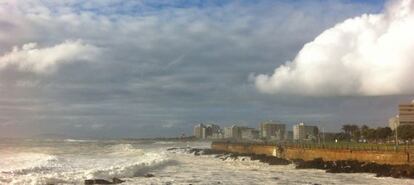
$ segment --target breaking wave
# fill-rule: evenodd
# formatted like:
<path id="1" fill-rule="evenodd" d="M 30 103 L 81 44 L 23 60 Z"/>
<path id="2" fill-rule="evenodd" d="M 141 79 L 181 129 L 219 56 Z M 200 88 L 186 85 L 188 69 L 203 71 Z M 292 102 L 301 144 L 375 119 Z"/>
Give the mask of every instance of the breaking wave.
<path id="1" fill-rule="evenodd" d="M 86 171 L 86 177 L 90 179 L 99 178 L 107 179 L 109 178 L 118 177 L 122 178 L 129 177 L 134 177 L 141 176 L 145 175 L 148 171 L 155 169 L 164 167 L 174 163 L 174 161 L 162 155 L 151 153 L 145 154 L 142 158 L 142 160 L 136 161 L 132 163 L 129 162 L 112 166 L 107 168 L 99 169 L 95 169 Z"/>
<path id="2" fill-rule="evenodd" d="M 82 184 L 85 179 L 110 179 L 114 177 L 121 178 L 127 178 L 141 176 L 152 170 L 164 167 L 174 163 L 175 162 L 168 157 L 167 153 L 146 151 L 130 144 L 118 144 L 114 145 L 105 145 L 98 149 L 92 147 L 90 153 L 86 153 L 59 155 L 57 156 L 48 154 L 36 153 L 10 153 L 6 155 L 0 153 L 0 184 L 31 184 L 35 185 L 40 184 Z M 73 150 L 70 147 L 66 150 Z"/>

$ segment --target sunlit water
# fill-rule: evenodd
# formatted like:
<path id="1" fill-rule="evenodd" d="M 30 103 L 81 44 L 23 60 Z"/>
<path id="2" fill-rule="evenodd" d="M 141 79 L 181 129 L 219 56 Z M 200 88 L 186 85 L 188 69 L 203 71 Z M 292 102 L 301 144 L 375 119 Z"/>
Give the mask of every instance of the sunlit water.
<path id="1" fill-rule="evenodd" d="M 193 142 L 169 142 L 113 140 L 109 141 L 83 140 L 0 140 L 0 184 L 83 184 L 85 179 L 111 179 L 113 176 L 127 181 L 123 184 L 324 184 L 373 184 L 377 185 L 402 184 L 414 184 L 414 180 L 387 178 L 378 178 L 371 174 L 336 174 L 326 173 L 321 170 L 296 170 L 293 165 L 283 166 L 272 166 L 255 161 L 251 161 L 247 159 L 229 160 L 224 161 L 213 156 L 197 156 L 179 151 L 166 151 L 172 147 L 209 147 L 209 143 Z M 156 176 L 149 178 L 144 177 L 148 173 Z"/>

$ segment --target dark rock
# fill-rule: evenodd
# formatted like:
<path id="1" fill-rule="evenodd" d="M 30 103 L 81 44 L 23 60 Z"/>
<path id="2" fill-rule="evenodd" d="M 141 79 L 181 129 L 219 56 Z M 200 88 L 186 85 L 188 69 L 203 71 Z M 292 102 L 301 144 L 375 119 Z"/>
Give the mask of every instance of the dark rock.
<path id="1" fill-rule="evenodd" d="M 89 185 L 100 184 L 112 184 L 114 183 L 107 180 L 101 179 L 92 179 L 90 180 L 86 180 L 84 181 L 85 185 Z"/>
<path id="2" fill-rule="evenodd" d="M 296 169 L 305 169 L 309 168 L 322 169 L 326 170 L 326 172 L 331 173 L 375 173 L 377 177 L 384 177 L 405 178 L 414 178 L 414 167 L 407 165 L 395 165 L 379 164 L 375 163 L 358 161 L 354 160 L 348 160 L 328 161 L 324 161 L 319 158 L 310 161 L 294 160 L 296 165 Z"/>
<path id="3" fill-rule="evenodd" d="M 253 154 L 253 155 L 249 156 L 251 157 L 251 160 L 259 160 L 261 162 L 266 163 L 270 165 L 287 165 L 291 163 L 291 161 L 284 159 L 272 156 L 262 155 L 264 154 L 258 155 Z"/>
<path id="4" fill-rule="evenodd" d="M 144 177 L 148 178 L 153 177 L 155 177 L 155 175 L 151 174 L 146 174 Z"/>
<path id="5" fill-rule="evenodd" d="M 273 156 L 269 156 L 262 154 L 251 154 L 231 153 L 209 149 L 204 149 L 192 148 L 188 150 L 188 153 L 191 153 L 197 156 L 202 155 L 215 155 L 216 158 L 219 158 L 223 160 L 232 159 L 236 160 L 242 157 L 248 157 L 252 160 L 258 160 L 261 162 L 266 163 L 272 165 L 286 165 L 291 163 L 290 161 L 285 159 L 279 158 Z M 242 158 L 241 160 L 243 161 L 246 159 Z"/>
<path id="6" fill-rule="evenodd" d="M 311 168 L 322 169 L 327 169 L 331 164 L 330 165 L 326 163 L 321 159 L 323 158 L 317 158 L 315 159 L 310 161 L 306 161 L 299 159 L 293 160 L 296 165 L 296 168 L 299 169 L 307 169 Z"/>
<path id="7" fill-rule="evenodd" d="M 113 180 L 112 182 L 107 180 L 101 179 L 89 179 L 84 181 L 84 184 L 87 185 L 102 184 L 119 184 L 124 182 L 126 182 L 118 178 L 114 178 L 111 180 Z"/>
<path id="8" fill-rule="evenodd" d="M 113 178 L 112 181 L 113 179 L 113 184 L 117 184 L 125 182 L 125 181 L 118 178 Z"/>

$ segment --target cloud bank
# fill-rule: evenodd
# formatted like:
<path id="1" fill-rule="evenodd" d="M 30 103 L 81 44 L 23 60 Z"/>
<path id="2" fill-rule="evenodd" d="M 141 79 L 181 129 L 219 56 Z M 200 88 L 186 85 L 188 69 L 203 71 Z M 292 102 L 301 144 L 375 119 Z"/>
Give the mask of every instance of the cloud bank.
<path id="1" fill-rule="evenodd" d="M 255 77 L 255 85 L 259 91 L 271 94 L 292 94 L 314 96 L 335 96 L 360 95 L 364 96 L 410 94 L 414 93 L 414 51 L 414 1 L 410 0 L 389 1 L 383 13 L 379 14 L 366 14 L 346 20 L 325 31 L 303 47 L 294 59 L 276 68 L 272 75 L 261 74 Z"/>
<path id="2" fill-rule="evenodd" d="M 98 48 L 94 46 L 83 43 L 80 39 L 76 41 L 66 41 L 60 44 L 51 47 L 47 47 L 39 48 L 37 43 L 27 43 L 20 47 L 15 46 L 12 51 L 1 56 L 0 57 L 0 70 L 9 67 L 14 67 L 18 70 L 27 72 L 42 73 L 50 73 L 54 71 L 57 65 L 73 62 L 80 61 L 94 61 L 98 53 Z"/>
<path id="3" fill-rule="evenodd" d="M 308 106 L 323 105 L 327 102 L 294 98 L 278 99 L 260 94 L 245 78 L 252 72 L 273 69 L 276 61 L 285 61 L 294 57 L 303 45 L 337 22 L 369 12 L 375 13 L 381 9 L 382 3 L 363 2 L 354 0 L 318 1 L 301 0 L 293 1 L 280 0 L 234 1 L 211 0 L 203 1 L 162 0 L 60 0 L 15 0 L 0 2 L 0 55 L 2 59 L 0 71 L 0 136 L 28 136 L 40 133 L 63 133 L 67 135 L 94 137 L 131 137 L 176 136 L 182 132 L 191 133 L 193 122 L 210 121 L 231 125 L 235 121 L 247 122 L 254 128 L 260 120 L 271 119 L 284 121 L 332 119 L 337 121 L 341 116 L 330 116 L 340 111 L 336 101 L 326 103 L 332 106 L 322 110 L 311 110 Z M 373 114 L 386 115 L 377 108 L 372 113 L 358 110 L 359 114 L 353 112 L 352 117 L 356 119 L 371 119 Z"/>

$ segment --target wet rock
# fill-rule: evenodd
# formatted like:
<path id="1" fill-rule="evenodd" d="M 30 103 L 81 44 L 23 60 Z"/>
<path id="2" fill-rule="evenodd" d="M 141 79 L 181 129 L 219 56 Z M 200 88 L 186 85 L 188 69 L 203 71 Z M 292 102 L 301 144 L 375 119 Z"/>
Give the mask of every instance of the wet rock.
<path id="1" fill-rule="evenodd" d="M 270 165 L 286 165 L 291 164 L 291 161 L 284 159 L 272 156 L 268 156 L 263 154 L 259 155 L 254 155 L 254 154 L 250 156 L 251 158 L 251 160 L 259 160 L 261 162 L 266 163 Z"/>
<path id="2" fill-rule="evenodd" d="M 318 158 L 310 161 L 306 161 L 299 159 L 294 160 L 295 165 L 296 163 L 296 168 L 299 169 L 307 169 L 312 168 L 321 169 L 325 169 L 327 168 L 327 164 L 321 159 L 323 158 Z"/>
<path id="3" fill-rule="evenodd" d="M 209 149 L 202 149 L 192 148 L 188 150 L 188 153 L 191 153 L 197 156 L 202 155 L 215 155 L 215 157 L 224 160 L 232 159 L 233 160 L 239 159 L 245 162 L 246 158 L 246 157 L 251 159 L 252 160 L 258 160 L 261 162 L 266 163 L 272 165 L 286 165 L 292 163 L 288 160 L 282 159 L 283 158 L 278 158 L 273 156 L 269 156 L 262 154 L 250 154 L 232 153 L 215 150 Z"/>
<path id="4" fill-rule="evenodd" d="M 153 177 L 155 177 L 155 175 L 149 173 L 149 174 L 144 175 L 144 177 L 148 178 Z"/>
<path id="5" fill-rule="evenodd" d="M 348 160 L 328 161 L 324 161 L 319 158 L 309 161 L 295 160 L 296 168 L 299 169 L 309 169 L 307 168 L 323 169 L 327 171 L 325 172 L 332 173 L 375 173 L 377 177 L 384 177 L 405 178 L 414 178 L 414 167 L 407 165 L 395 165 L 379 164 L 375 163 L 358 161 L 354 160 Z"/>
<path id="6" fill-rule="evenodd" d="M 199 155 L 218 155 L 226 153 L 221 151 L 210 149 L 205 149 L 191 148 L 189 151 L 189 153 L 193 153 L 193 154 L 198 156 Z"/>
<path id="7" fill-rule="evenodd" d="M 118 178 L 114 178 L 113 177 L 112 182 L 107 180 L 101 179 L 89 179 L 84 181 L 84 184 L 87 185 L 102 184 L 119 184 L 124 182 L 126 182 Z"/>
<path id="8" fill-rule="evenodd" d="M 90 180 L 85 180 L 84 183 L 86 185 L 103 184 L 113 184 L 112 182 L 107 180 L 101 179 L 88 179 Z"/>
<path id="9" fill-rule="evenodd" d="M 125 182 L 125 181 L 118 178 L 113 178 L 112 181 L 113 184 L 117 184 Z"/>

